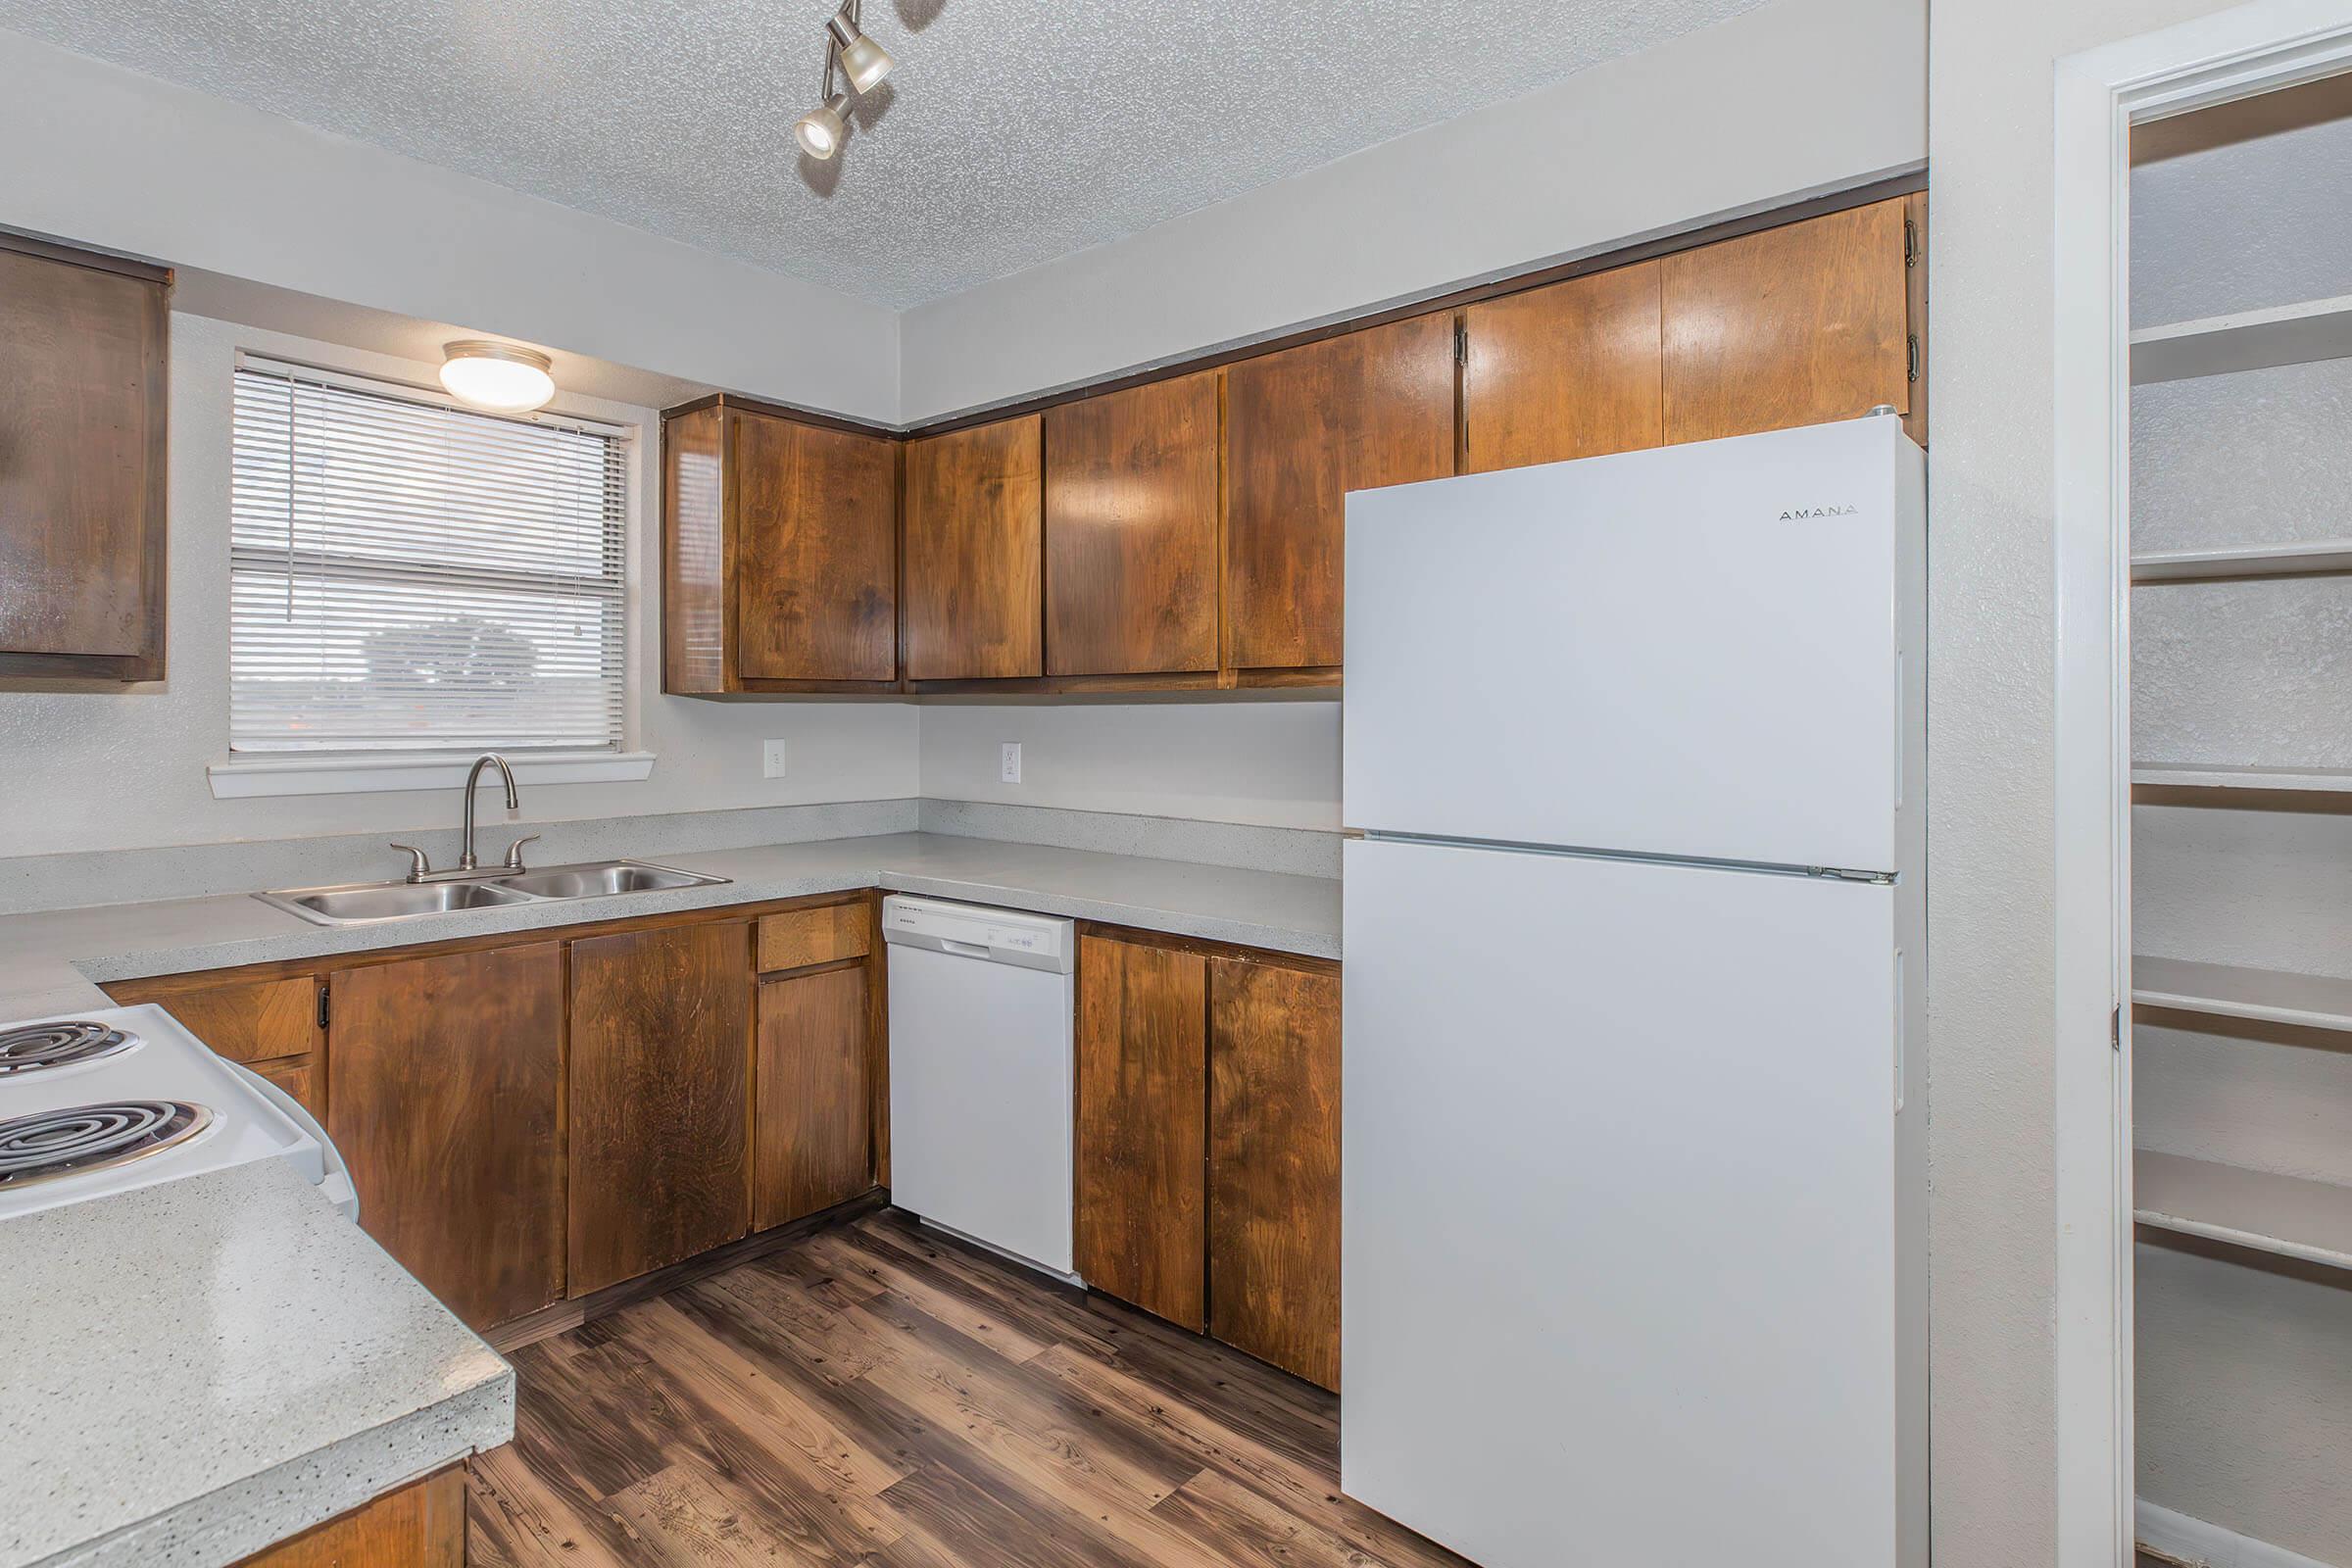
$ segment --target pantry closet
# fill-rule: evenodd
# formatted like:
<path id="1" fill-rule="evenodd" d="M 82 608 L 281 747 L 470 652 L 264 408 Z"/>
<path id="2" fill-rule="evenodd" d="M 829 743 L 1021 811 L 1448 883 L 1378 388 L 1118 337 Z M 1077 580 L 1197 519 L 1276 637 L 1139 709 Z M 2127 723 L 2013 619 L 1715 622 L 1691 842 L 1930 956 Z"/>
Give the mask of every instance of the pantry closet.
<path id="1" fill-rule="evenodd" d="M 2352 76 L 2340 76 L 2136 127 L 2132 148 L 2131 650 L 2132 985 L 2130 1008 L 2134 1198 L 2133 1391 L 2138 1536 L 2144 1562 L 2240 1568 L 2352 1567 Z"/>

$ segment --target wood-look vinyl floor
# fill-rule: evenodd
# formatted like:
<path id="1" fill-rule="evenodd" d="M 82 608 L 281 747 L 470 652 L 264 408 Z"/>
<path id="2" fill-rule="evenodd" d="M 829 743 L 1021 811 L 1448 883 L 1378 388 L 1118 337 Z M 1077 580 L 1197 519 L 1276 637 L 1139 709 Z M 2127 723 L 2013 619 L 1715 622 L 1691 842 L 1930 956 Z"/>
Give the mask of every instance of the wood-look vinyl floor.
<path id="1" fill-rule="evenodd" d="M 767 1255 L 514 1352 L 519 1385 L 515 1442 L 469 1466 L 469 1563 L 474 1568 L 859 1564 L 890 1568 L 1463 1568 L 1465 1561 L 1338 1494 L 1336 1398 L 1233 1350 L 1014 1267 L 882 1210 L 814 1234 Z"/>

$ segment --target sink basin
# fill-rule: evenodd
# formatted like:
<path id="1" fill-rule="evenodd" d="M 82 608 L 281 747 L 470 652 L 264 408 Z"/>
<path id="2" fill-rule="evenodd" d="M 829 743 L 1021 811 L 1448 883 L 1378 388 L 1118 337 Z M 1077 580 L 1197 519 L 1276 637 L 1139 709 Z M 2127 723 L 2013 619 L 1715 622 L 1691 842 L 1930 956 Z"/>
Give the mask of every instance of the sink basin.
<path id="1" fill-rule="evenodd" d="M 265 902 L 320 924 L 339 925 L 397 919 L 474 908 L 511 906 L 532 902 L 527 894 L 473 880 L 416 884 L 368 884 L 257 894 Z"/>
<path id="2" fill-rule="evenodd" d="M 410 918 L 472 909 L 721 884 L 729 880 L 638 861 L 619 860 L 581 863 L 504 875 L 492 873 L 420 883 L 394 882 L 264 892 L 253 897 L 318 924 L 344 925 Z"/>
<path id="3" fill-rule="evenodd" d="M 728 880 L 643 862 L 622 860 L 559 866 L 497 878 L 495 886 L 539 898 L 564 900 L 721 884 Z"/>

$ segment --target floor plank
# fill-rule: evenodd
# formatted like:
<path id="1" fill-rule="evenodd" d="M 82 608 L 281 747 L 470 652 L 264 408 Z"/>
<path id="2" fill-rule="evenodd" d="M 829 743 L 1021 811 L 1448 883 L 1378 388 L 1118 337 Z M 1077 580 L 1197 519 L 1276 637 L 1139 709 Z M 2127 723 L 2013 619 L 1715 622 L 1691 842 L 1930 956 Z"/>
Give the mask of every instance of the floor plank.
<path id="1" fill-rule="evenodd" d="M 469 1560 L 479 1568 L 722 1568 L 784 1563 L 921 1568 L 1466 1568 L 1458 1558 L 1338 1494 L 1336 1398 L 1217 1344 L 1020 1268 L 887 1211 L 859 1214 L 517 1351 L 517 1440 L 469 1467 Z"/>

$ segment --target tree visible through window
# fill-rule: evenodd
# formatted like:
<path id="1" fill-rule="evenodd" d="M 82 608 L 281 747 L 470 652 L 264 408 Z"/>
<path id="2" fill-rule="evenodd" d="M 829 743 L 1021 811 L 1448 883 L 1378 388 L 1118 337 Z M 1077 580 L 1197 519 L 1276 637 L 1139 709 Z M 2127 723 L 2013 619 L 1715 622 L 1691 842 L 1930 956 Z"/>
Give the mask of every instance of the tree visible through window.
<path id="1" fill-rule="evenodd" d="M 524 421 L 471 413 L 397 388 L 249 359 L 235 371 L 231 582 L 231 750 L 242 753 L 619 748 L 622 724 L 624 480 L 619 430 L 544 418 Z"/>

